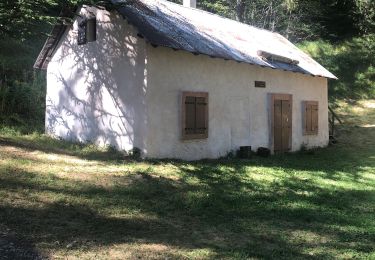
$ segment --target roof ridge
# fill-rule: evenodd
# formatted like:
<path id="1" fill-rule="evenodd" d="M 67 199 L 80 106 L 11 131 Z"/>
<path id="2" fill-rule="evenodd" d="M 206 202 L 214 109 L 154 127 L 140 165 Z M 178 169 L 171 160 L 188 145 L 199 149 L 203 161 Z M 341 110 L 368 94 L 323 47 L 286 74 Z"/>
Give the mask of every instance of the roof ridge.
<path id="1" fill-rule="evenodd" d="M 336 77 L 312 58 L 301 50 L 281 34 L 237 21 L 200 9 L 187 7 L 165 0 L 111 0 L 113 4 L 120 4 L 115 9 L 131 24 L 137 28 L 139 33 L 150 43 L 154 46 L 162 46 L 176 50 L 182 50 L 197 54 L 206 55 L 210 57 L 246 63 L 268 68 L 301 73 L 311 75 L 337 79 Z M 36 62 L 36 67 L 45 69 L 52 55 L 48 43 L 43 48 Z M 258 54 L 259 50 L 269 53 L 275 57 L 284 57 L 299 61 L 298 65 L 281 62 L 276 59 L 269 59 L 265 60 Z M 55 32 L 55 36 L 60 39 L 63 37 Z M 56 47 L 57 42 L 52 42 L 52 48 Z M 53 40 L 50 36 L 47 41 L 49 43 Z M 151 16 L 148 12 L 152 12 Z"/>

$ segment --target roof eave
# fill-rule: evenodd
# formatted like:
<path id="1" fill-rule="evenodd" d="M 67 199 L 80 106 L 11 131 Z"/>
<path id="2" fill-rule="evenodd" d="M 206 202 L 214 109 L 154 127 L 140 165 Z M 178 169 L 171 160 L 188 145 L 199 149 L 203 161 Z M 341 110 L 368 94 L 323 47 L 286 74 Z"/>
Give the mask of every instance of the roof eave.
<path id="1" fill-rule="evenodd" d="M 65 19 L 59 19 L 58 23 L 54 25 L 41 50 L 33 66 L 34 69 L 46 70 L 49 62 L 66 30 L 70 25 L 66 23 Z M 77 6 L 72 10 L 65 9 L 60 12 L 59 18 L 73 18 L 78 8 Z"/>

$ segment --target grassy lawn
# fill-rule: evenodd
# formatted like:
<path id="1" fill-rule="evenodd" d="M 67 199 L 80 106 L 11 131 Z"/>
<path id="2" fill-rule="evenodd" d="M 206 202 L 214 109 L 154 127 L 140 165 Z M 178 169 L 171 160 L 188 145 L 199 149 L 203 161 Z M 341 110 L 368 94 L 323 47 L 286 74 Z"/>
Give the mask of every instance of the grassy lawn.
<path id="1" fill-rule="evenodd" d="M 350 105 L 342 103 L 338 110 L 347 124 L 340 127 L 337 145 L 313 151 L 247 160 L 232 159 L 216 161 L 204 161 L 191 163 L 175 161 L 141 161 L 121 160 L 122 155 L 109 149 L 101 150 L 89 145 L 85 146 L 53 140 L 42 135 L 21 135 L 5 129 L 0 136 L 0 234 L 6 232 L 26 242 L 42 255 L 50 258 L 153 259 L 267 258 L 285 259 L 306 258 L 316 259 L 327 258 L 375 258 L 375 101 L 365 101 Z"/>

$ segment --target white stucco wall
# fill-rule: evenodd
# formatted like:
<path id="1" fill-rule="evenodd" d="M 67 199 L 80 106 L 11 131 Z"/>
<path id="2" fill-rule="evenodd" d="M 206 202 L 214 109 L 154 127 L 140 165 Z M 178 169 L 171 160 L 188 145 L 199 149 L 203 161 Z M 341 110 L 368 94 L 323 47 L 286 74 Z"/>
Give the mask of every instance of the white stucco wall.
<path id="1" fill-rule="evenodd" d="M 46 119 L 46 132 L 51 135 L 65 139 L 85 142 L 88 141 L 103 145 L 109 144 L 123 150 L 128 150 L 136 146 L 146 152 L 147 125 L 145 96 L 147 84 L 146 79 L 146 63 L 145 42 L 136 36 L 136 32 L 132 26 L 128 25 L 123 18 L 113 13 L 90 7 L 84 6 L 79 13 L 84 17 L 96 14 L 97 22 L 97 41 L 78 46 L 77 41 L 77 35 L 78 21 L 66 32 L 48 66 L 47 74 Z"/>
<path id="2" fill-rule="evenodd" d="M 148 46 L 148 93 L 147 97 L 148 111 L 148 126 L 150 130 L 148 137 L 148 157 L 171 158 L 179 158 L 189 160 L 205 158 L 215 158 L 226 155 L 229 151 L 237 149 L 241 146 L 251 145 L 254 151 L 261 146 L 270 148 L 270 137 L 268 93 L 293 94 L 292 150 L 295 151 L 301 148 L 302 143 L 307 147 L 324 146 L 328 144 L 328 115 L 327 82 L 325 78 L 308 76 L 303 74 L 270 69 L 219 59 L 214 59 L 203 55 L 195 56 L 193 54 L 161 47 L 155 48 Z M 209 93 L 209 138 L 203 140 L 181 141 L 181 95 L 182 91 L 203 91 Z M 319 134 L 315 136 L 302 136 L 302 100 L 310 100 L 319 101 Z M 254 88 L 254 80 L 266 81 L 267 88 Z"/>

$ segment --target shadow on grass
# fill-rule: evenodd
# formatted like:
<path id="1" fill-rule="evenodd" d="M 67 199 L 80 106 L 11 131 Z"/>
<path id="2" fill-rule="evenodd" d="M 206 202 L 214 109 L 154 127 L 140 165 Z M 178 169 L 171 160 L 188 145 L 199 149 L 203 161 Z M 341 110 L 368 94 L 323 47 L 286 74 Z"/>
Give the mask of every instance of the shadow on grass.
<path id="1" fill-rule="evenodd" d="M 156 177 L 145 172 L 116 178 L 129 178 L 128 185 L 120 185 L 109 188 L 93 186 L 84 182 L 61 179 L 55 176 L 49 180 L 43 180 L 37 173 L 25 172 L 9 168 L 0 175 L 0 189 L 18 197 L 27 195 L 35 203 L 43 203 L 42 207 L 29 207 L 6 204 L 0 206 L 0 221 L 18 234 L 37 244 L 47 244 L 51 250 L 61 249 L 69 251 L 73 249 L 88 250 L 97 247 L 128 243 L 156 243 L 188 250 L 208 248 L 218 257 L 305 258 L 335 257 L 337 252 L 351 250 L 359 254 L 367 254 L 375 250 L 375 233 L 373 229 L 366 231 L 368 226 L 374 224 L 372 217 L 375 208 L 371 207 L 366 211 L 360 210 L 374 203 L 375 191 L 341 190 L 332 190 L 318 187 L 311 183 L 292 178 L 268 186 L 256 181 L 250 181 L 244 178 L 245 165 L 233 165 L 224 169 L 215 164 L 197 165 L 192 171 L 183 165 L 179 168 L 184 176 L 200 179 L 198 184 L 193 184 L 186 181 L 176 181 L 161 177 Z M 314 234 L 310 241 L 299 241 L 291 236 L 295 232 L 302 232 Z M 326 248 L 313 255 L 307 254 L 307 251 L 318 247 Z M 327 241 L 315 241 L 314 236 L 327 238 Z M 53 198 L 53 202 L 49 203 L 44 202 L 48 198 Z"/>
<path id="2" fill-rule="evenodd" d="M 95 210 L 85 205 L 72 205 L 63 199 L 57 203 L 53 203 L 41 208 L 29 207 L 0 206 L 0 218 L 2 222 L 22 236 L 32 240 L 36 243 L 53 243 L 49 245 L 54 249 L 60 249 L 69 246 L 74 241 L 74 245 L 71 249 L 78 247 L 82 249 L 106 245 L 135 242 L 164 244 L 186 249 L 204 248 L 208 247 L 214 250 L 223 250 L 222 257 L 226 251 L 236 251 L 237 249 L 229 247 L 234 236 L 224 227 L 212 227 L 210 222 L 193 207 L 185 204 L 183 199 L 190 187 L 178 189 L 174 183 L 169 180 L 141 174 L 142 178 L 129 187 L 119 187 L 110 191 L 99 188 L 93 188 L 80 183 L 81 189 L 43 187 L 37 184 L 33 184 L 26 180 L 15 180 L 14 176 L 1 179 L 1 188 L 5 190 L 12 190 L 17 189 L 26 190 L 30 193 L 39 192 L 48 192 L 61 195 L 65 200 L 69 196 L 80 196 L 86 199 L 92 199 L 102 204 Z M 124 211 L 138 210 L 150 217 L 109 217 L 98 213 L 98 209 L 105 207 L 112 207 L 115 205 Z M 284 245 L 272 253 L 281 254 L 286 253 L 297 256 L 301 254 L 286 246 L 286 242 L 274 236 L 268 243 L 262 242 L 263 246 L 255 250 L 260 255 L 267 252 L 272 244 Z M 257 244 L 265 238 L 261 235 L 248 233 L 242 243 L 249 244 Z M 19 173 L 19 175 L 27 175 L 32 179 L 37 175 L 27 172 Z M 241 254 L 245 254 L 243 245 L 239 247 Z M 175 193 L 171 197 L 171 192 Z"/>
<path id="3" fill-rule="evenodd" d="M 192 163 L 210 163 L 215 164 L 220 163 L 224 163 L 244 165 L 259 165 L 269 167 L 282 167 L 283 169 L 324 172 L 327 178 L 335 179 L 336 172 L 345 172 L 349 170 L 351 173 L 351 177 L 354 181 L 363 167 L 375 167 L 375 161 L 373 157 L 375 153 L 375 127 L 357 127 L 349 130 L 345 129 L 341 131 L 357 132 L 354 139 L 349 140 L 339 139 L 339 145 L 331 147 L 304 152 L 273 156 L 269 158 L 265 158 L 255 157 L 251 160 L 205 160 Z M 129 155 L 123 152 L 117 151 L 111 147 L 101 149 L 94 145 L 88 144 L 69 142 L 55 139 L 44 135 L 28 136 L 17 136 L 13 137 L 0 135 L 0 145 L 7 145 L 29 150 L 36 150 L 48 153 L 53 153 L 78 157 L 82 159 L 102 161 L 116 164 L 120 164 L 131 161 L 135 161 L 135 157 Z M 146 162 L 156 164 L 170 162 L 177 165 L 185 163 L 179 160 L 169 159 L 163 160 L 146 160 Z M 354 135 L 346 133 L 342 136 L 352 136 Z"/>
<path id="4" fill-rule="evenodd" d="M 344 139 L 339 145 L 306 153 L 299 153 L 247 160 L 221 160 L 193 162 L 167 161 L 175 167 L 180 178 L 176 180 L 163 177 L 163 172 L 157 176 L 148 170 L 122 176 L 112 176 L 113 186 L 107 188 L 83 181 L 76 181 L 33 172 L 21 171 L 15 166 L 0 167 L 0 193 L 10 197 L 0 204 L 0 222 L 18 235 L 35 244 L 42 244 L 51 250 L 65 250 L 69 253 L 72 249 L 89 250 L 104 246 L 138 243 L 142 244 L 157 243 L 188 251 L 208 248 L 213 254 L 212 258 L 245 258 L 249 257 L 270 258 L 334 258 L 347 254 L 365 257 L 375 250 L 375 199 L 374 180 L 362 177 L 366 169 L 375 167 L 375 146 L 370 143 L 375 133 L 375 128 L 358 128 L 349 145 Z M 54 149 L 49 140 L 37 144 L 32 140 L 1 138 L 0 143 L 16 147 L 56 153 L 56 148 L 62 154 L 74 155 L 84 158 L 88 157 L 71 147 L 65 147 L 62 141 Z M 315 178 L 342 184 L 353 183 L 357 188 L 324 185 L 314 182 Z M 276 174 L 270 183 L 249 177 L 258 174 Z M 165 251 L 161 257 L 182 258 L 180 254 Z M 307 170 L 311 178 L 301 179 L 298 175 Z M 110 158 L 103 157 L 106 163 L 122 163 Z M 166 163 L 161 161 L 145 161 L 151 165 Z M 257 168 L 270 172 L 250 173 Z M 94 155 L 91 159 L 100 160 L 102 155 Z"/>
<path id="5" fill-rule="evenodd" d="M 15 236 L 6 232 L 2 231 L 0 226 L 0 259 L 28 259 L 37 260 L 46 259 L 46 257 L 40 254 L 36 248 L 28 241 L 24 239 Z"/>
<path id="6" fill-rule="evenodd" d="M 118 162 L 131 161 L 135 158 L 123 152 L 118 151 L 113 148 L 109 146 L 105 148 L 100 149 L 96 146 L 92 144 L 86 144 L 70 142 L 64 141 L 41 135 L 37 135 L 36 137 L 27 138 L 20 136 L 11 137 L 5 136 L 0 136 L 0 146 L 3 145 L 12 146 L 33 151 L 35 150 L 40 151 L 47 153 L 51 153 L 78 157 L 82 159 L 89 160 L 97 160 L 107 162 Z"/>

